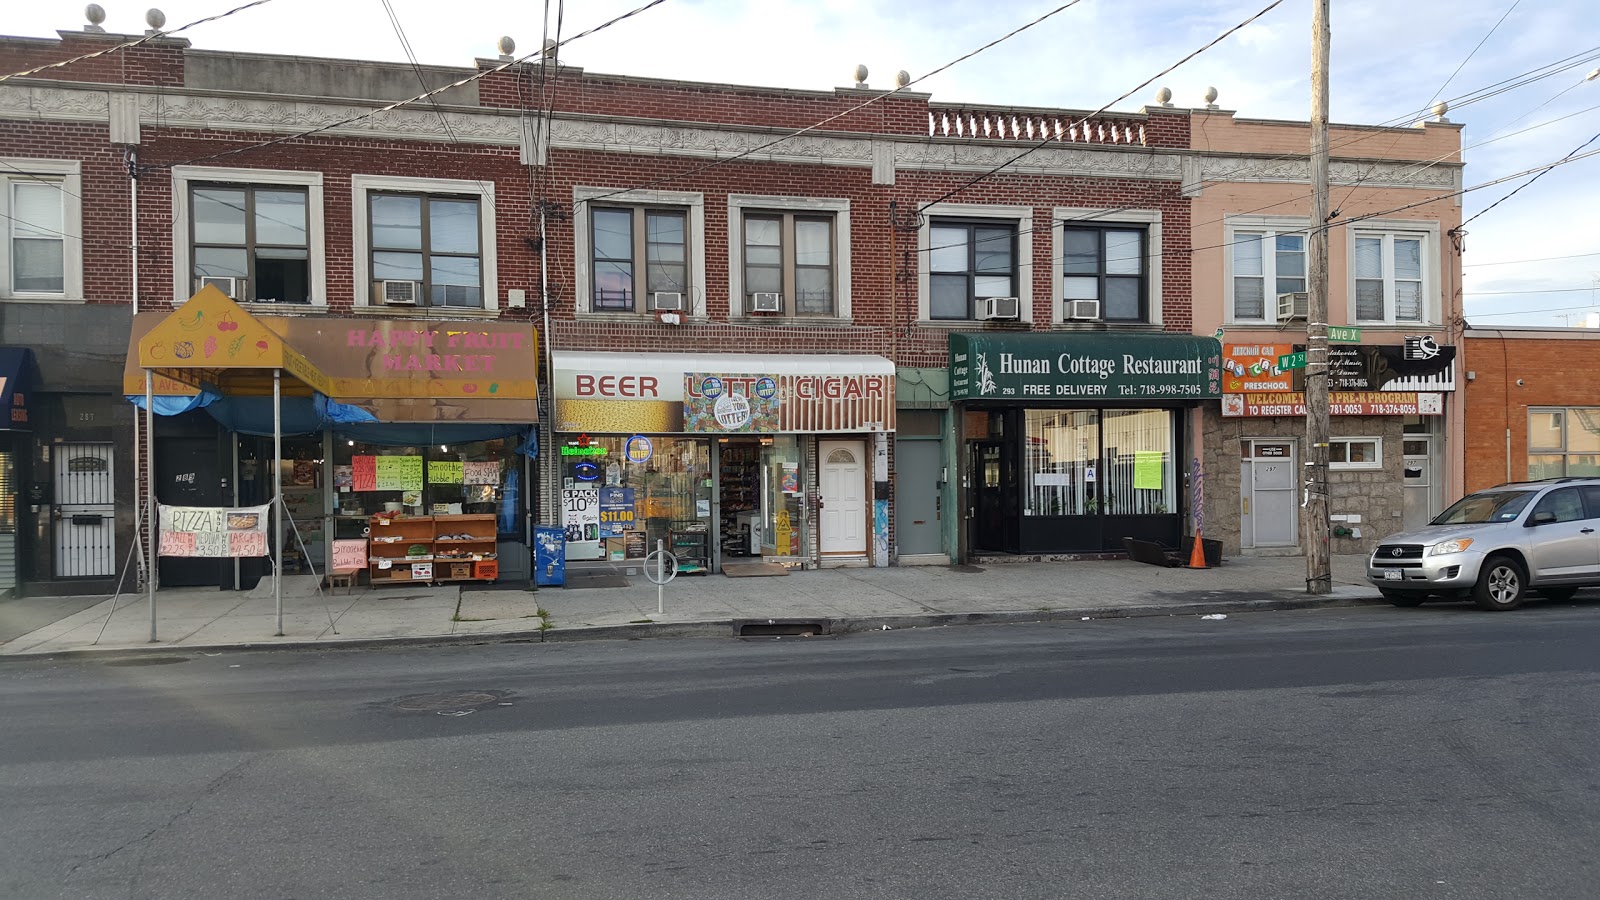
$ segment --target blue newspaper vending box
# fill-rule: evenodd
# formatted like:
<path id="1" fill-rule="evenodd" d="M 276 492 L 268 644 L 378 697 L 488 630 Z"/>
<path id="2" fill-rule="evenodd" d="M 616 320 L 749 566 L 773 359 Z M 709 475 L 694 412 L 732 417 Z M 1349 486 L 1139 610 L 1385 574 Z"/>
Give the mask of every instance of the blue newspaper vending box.
<path id="1" fill-rule="evenodd" d="M 535 526 L 535 586 L 565 586 L 565 538 L 564 531 L 561 527 Z"/>

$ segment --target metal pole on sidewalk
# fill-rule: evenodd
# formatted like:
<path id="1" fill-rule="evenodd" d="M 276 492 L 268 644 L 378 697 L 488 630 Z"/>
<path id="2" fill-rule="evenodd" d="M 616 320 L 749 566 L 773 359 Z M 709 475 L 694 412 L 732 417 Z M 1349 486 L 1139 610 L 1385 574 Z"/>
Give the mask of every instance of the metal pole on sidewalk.
<path id="1" fill-rule="evenodd" d="M 146 553 L 147 557 L 146 580 L 150 620 L 150 642 L 157 642 L 157 610 L 156 601 L 157 559 L 159 538 L 155 483 L 155 465 L 153 431 L 153 370 L 145 368 L 145 427 L 146 498 L 145 511 L 147 538 Z"/>
<path id="2" fill-rule="evenodd" d="M 282 500 L 282 472 L 281 369 L 273 369 L 273 411 L 274 457 L 273 477 L 274 493 L 273 504 L 276 509 L 274 593 L 276 616 L 276 636 L 283 636 L 283 540 L 285 532 L 283 519 L 285 510 Z"/>
<path id="3" fill-rule="evenodd" d="M 663 539 L 658 539 L 657 558 L 657 576 L 656 580 L 658 588 L 658 605 L 657 616 L 664 615 L 664 585 L 666 580 L 665 575 L 665 562 L 666 556 Z"/>

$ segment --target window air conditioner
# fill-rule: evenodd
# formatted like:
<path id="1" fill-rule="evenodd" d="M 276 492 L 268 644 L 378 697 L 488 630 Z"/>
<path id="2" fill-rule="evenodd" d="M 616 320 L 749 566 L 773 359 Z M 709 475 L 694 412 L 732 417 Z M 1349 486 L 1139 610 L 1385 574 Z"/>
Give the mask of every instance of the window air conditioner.
<path id="1" fill-rule="evenodd" d="M 1306 320 L 1308 312 L 1308 292 L 1293 292 L 1291 293 L 1281 293 L 1277 295 L 1277 320 L 1281 322 L 1295 320 Z"/>
<path id="2" fill-rule="evenodd" d="M 663 292 L 659 291 L 652 293 L 648 306 L 651 311 L 682 311 L 684 307 L 684 295 L 680 292 Z"/>
<path id="3" fill-rule="evenodd" d="M 473 285 L 443 285 L 443 298 L 445 305 L 454 306 L 464 306 L 474 303 L 478 288 Z"/>
<path id="4" fill-rule="evenodd" d="M 197 290 L 210 286 L 216 287 L 231 299 L 239 299 L 239 290 L 243 285 L 244 279 L 231 277 L 203 276 L 197 279 L 198 285 Z"/>
<path id="5" fill-rule="evenodd" d="M 1095 299 L 1069 300 L 1067 310 L 1067 317 L 1072 320 L 1099 320 L 1101 316 L 1100 300 Z"/>
<path id="6" fill-rule="evenodd" d="M 421 282 L 389 280 L 379 282 L 383 304 L 389 305 L 417 305 L 422 293 L 422 287 Z"/>
<path id="7" fill-rule="evenodd" d="M 755 292 L 750 295 L 750 312 L 782 312 L 782 294 L 775 292 Z"/>
<path id="8" fill-rule="evenodd" d="M 1020 307 L 1018 297 L 986 297 L 978 299 L 978 312 L 977 319 L 982 320 L 1017 320 L 1020 315 Z"/>

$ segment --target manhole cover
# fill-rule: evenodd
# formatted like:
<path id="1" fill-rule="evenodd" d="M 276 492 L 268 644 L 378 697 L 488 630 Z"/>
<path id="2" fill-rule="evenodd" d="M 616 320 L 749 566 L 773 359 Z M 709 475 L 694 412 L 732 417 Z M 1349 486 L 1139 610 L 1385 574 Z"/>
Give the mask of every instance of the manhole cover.
<path id="1" fill-rule="evenodd" d="M 468 710 L 481 707 L 497 705 L 511 696 L 513 692 L 500 690 L 487 690 L 483 691 L 458 691 L 413 695 L 400 698 L 387 704 L 390 708 L 402 711 L 417 712 L 436 712 L 446 710 Z"/>
<path id="2" fill-rule="evenodd" d="M 189 661 L 188 657 L 164 656 L 150 656 L 148 657 L 136 657 L 106 661 L 104 665 L 110 667 L 130 667 L 163 665 L 181 663 Z"/>

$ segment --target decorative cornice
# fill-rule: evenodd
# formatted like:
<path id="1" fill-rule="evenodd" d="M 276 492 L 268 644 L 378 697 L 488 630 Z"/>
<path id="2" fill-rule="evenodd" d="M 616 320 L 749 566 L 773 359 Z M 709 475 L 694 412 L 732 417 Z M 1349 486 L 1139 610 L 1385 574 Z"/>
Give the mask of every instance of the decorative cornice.
<path id="1" fill-rule="evenodd" d="M 1329 179 L 1331 184 L 1382 187 L 1445 189 L 1456 187 L 1460 164 L 1419 161 L 1386 161 L 1356 162 L 1335 160 L 1329 164 Z M 1201 177 L 1204 182 L 1271 182 L 1310 183 L 1310 164 L 1308 159 L 1267 159 L 1233 156 L 1201 156 Z"/>
<path id="2" fill-rule="evenodd" d="M 982 172 L 1005 165 L 1010 172 L 1039 175 L 1125 178 L 1160 181 L 1215 182 L 1310 182 L 1309 161 L 1125 147 L 1056 145 L 1039 147 L 1013 163 L 1025 142 L 811 133 L 774 142 L 774 133 L 737 127 L 558 118 L 551 124 L 550 143 L 558 149 L 715 159 L 739 155 L 754 161 L 872 168 L 875 142 L 881 157 L 887 144 L 896 170 Z M 382 111 L 345 126 L 333 124 L 370 113 L 373 107 L 318 99 L 131 89 L 115 91 L 138 96 L 139 120 L 146 126 L 173 126 L 288 134 L 329 126 L 326 135 L 417 141 L 454 141 L 517 148 L 521 139 L 521 118 L 512 110 L 472 110 L 446 106 L 442 112 L 419 107 Z M 110 90 L 0 83 L 0 118 L 105 123 L 110 118 Z M 1435 189 L 1458 188 L 1461 164 L 1390 161 L 1335 161 L 1329 167 L 1333 184 Z"/>

